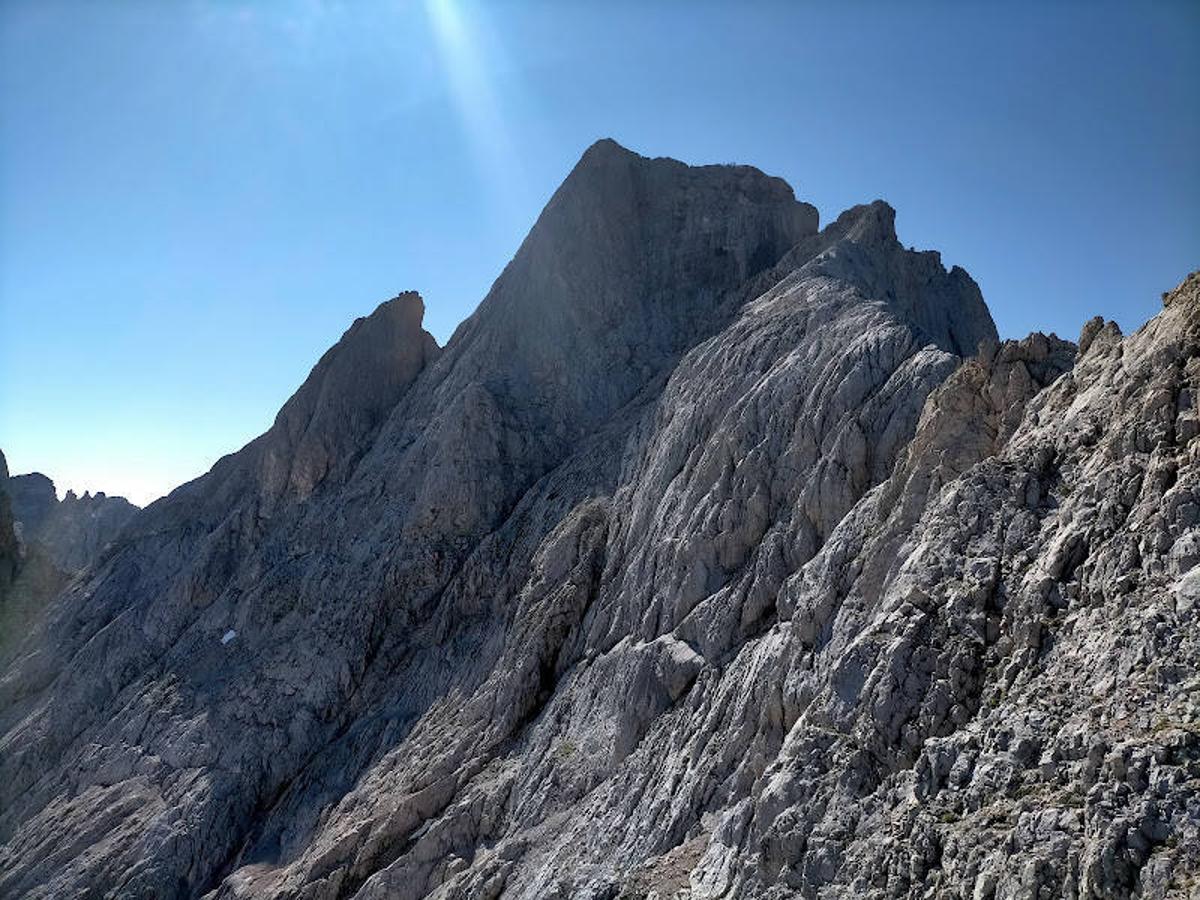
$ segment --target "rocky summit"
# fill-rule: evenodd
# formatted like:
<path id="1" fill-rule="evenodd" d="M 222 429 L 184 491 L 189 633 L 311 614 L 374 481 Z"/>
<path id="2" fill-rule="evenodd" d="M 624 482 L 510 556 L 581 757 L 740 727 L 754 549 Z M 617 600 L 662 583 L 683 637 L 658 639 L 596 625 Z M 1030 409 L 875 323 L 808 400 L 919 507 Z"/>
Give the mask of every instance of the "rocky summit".
<path id="1" fill-rule="evenodd" d="M 1189 898 L 1200 894 L 1200 274 L 1165 295 L 1163 311 L 1132 336 L 1097 318 L 1074 344 L 1042 333 L 1003 343 L 971 276 L 898 242 L 892 208 L 880 201 L 849 209 L 825 228 L 784 182 L 745 166 L 693 167 L 599 142 L 583 155 L 477 310 L 441 349 L 422 328 L 422 298 L 402 293 L 350 327 L 261 437 L 126 522 L 116 539 L 28 616 L 0 675 L 0 896 L 18 898 L 273 898 L 291 900 L 458 898 Z M 0 497 L 0 591 L 11 581 L 12 516 Z"/>

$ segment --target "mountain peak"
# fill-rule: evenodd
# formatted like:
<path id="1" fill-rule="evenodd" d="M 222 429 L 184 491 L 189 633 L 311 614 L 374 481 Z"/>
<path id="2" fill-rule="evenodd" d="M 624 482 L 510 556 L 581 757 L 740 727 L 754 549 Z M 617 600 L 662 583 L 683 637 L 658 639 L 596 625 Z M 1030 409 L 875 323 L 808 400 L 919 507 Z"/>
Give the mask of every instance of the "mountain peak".
<path id="1" fill-rule="evenodd" d="M 888 203 L 880 198 L 869 203 L 856 205 L 844 211 L 833 224 L 834 230 L 843 232 L 845 236 L 858 242 L 893 242 L 898 240 L 895 228 L 895 209 Z"/>
<path id="2" fill-rule="evenodd" d="M 11 477 L 7 481 L 7 493 L 11 502 L 12 518 L 19 526 L 22 539 L 29 544 L 37 544 L 58 570 L 68 573 L 81 570 L 96 559 L 107 544 L 116 537 L 139 509 L 123 497 L 85 491 L 82 496 L 69 489 L 62 500 L 58 500 L 54 482 L 40 471 Z"/>
<path id="3" fill-rule="evenodd" d="M 597 140 L 586 149 L 580 159 L 580 163 L 600 161 L 609 158 L 618 158 L 622 157 L 644 159 L 641 155 L 625 147 L 611 137 L 605 137 Z"/>
<path id="4" fill-rule="evenodd" d="M 610 189 L 614 173 L 636 171 L 651 179 L 646 186 L 664 190 L 673 187 L 672 180 L 687 179 L 702 191 L 731 191 L 735 195 L 742 195 L 754 203 L 780 203 L 793 206 L 805 225 L 800 230 L 805 233 L 815 232 L 817 227 L 817 210 L 809 204 L 797 201 L 793 189 L 784 179 L 766 174 L 754 166 L 735 164 L 716 164 L 692 165 L 671 157 L 651 157 L 640 154 L 607 137 L 596 141 L 587 148 L 556 193 L 570 193 L 584 185 Z"/>
<path id="5" fill-rule="evenodd" d="M 504 357 L 502 388 L 516 406 L 527 406 L 535 397 L 538 408 L 561 422 L 582 426 L 625 402 L 674 355 L 719 326 L 730 293 L 775 264 L 798 242 L 817 233 L 817 209 L 797 200 L 787 183 L 749 166 L 690 166 L 675 159 L 642 157 L 608 138 L 591 145 L 551 198 L 520 247 L 479 308 L 451 342 L 443 368 L 469 353 L 480 367 L 484 356 Z"/>
<path id="6" fill-rule="evenodd" d="M 866 297 L 886 302 L 943 349 L 963 357 L 974 355 L 982 343 L 995 343 L 998 339 L 994 321 L 977 285 L 966 270 L 956 266 L 946 270 L 939 252 L 907 249 L 901 244 L 896 233 L 894 208 L 882 199 L 854 206 L 841 213 L 819 236 L 824 251 L 814 262 L 825 274 L 856 284 Z"/>
<path id="7" fill-rule="evenodd" d="M 423 329 L 420 295 L 403 292 L 350 325 L 261 438 L 130 521 L 117 541 L 52 601 L 9 658 L 0 647 L 0 896 L 441 897 L 645 896 L 652 885 L 706 884 L 725 897 L 972 894 L 1121 895 L 1195 873 L 1194 761 L 1179 678 L 1128 678 L 1144 659 L 1168 673 L 1197 671 L 1200 556 L 1194 498 L 1200 479 L 1196 357 L 1200 279 L 1189 279 L 1152 324 L 1127 338 L 1094 322 L 1087 354 L 1041 334 L 1003 345 L 971 277 L 898 242 L 893 209 L 881 200 L 850 209 L 819 234 L 815 210 L 758 169 L 645 158 L 605 139 L 585 152 L 481 305 L 441 353 Z M 0 505 L 0 590 L 15 541 Z M 1047 808 L 1055 829 L 1029 828 L 1028 805 Z"/>
<path id="8" fill-rule="evenodd" d="M 417 376 L 440 352 L 435 339 L 421 327 L 425 309 L 422 297 L 416 291 L 405 291 L 379 305 L 370 315 L 356 319 L 338 342 L 323 355 L 302 386 L 285 404 L 266 437 L 263 484 L 273 494 L 286 483 L 300 497 L 306 496 L 334 467 L 363 452 L 362 440 L 376 429 Z"/>

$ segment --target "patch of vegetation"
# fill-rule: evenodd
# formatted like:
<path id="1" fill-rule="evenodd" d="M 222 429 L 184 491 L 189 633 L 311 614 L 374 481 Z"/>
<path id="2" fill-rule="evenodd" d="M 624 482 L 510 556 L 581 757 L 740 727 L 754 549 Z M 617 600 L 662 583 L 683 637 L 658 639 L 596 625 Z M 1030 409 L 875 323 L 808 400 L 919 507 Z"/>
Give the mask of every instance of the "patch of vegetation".
<path id="1" fill-rule="evenodd" d="M 565 760 L 574 756 L 577 752 L 577 748 L 574 743 L 568 740 L 564 740 L 557 743 L 553 752 L 554 757 L 559 760 Z"/>

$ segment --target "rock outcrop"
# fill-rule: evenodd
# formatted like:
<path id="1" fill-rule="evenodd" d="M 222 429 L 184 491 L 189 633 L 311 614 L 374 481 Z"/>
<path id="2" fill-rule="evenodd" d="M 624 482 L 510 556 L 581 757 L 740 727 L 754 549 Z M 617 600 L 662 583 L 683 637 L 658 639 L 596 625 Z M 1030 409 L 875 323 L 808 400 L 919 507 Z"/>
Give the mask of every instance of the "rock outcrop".
<path id="1" fill-rule="evenodd" d="M 16 576 L 20 553 L 19 543 L 16 533 L 10 494 L 10 480 L 5 455 L 0 450 L 0 605 L 4 602 Z"/>
<path id="2" fill-rule="evenodd" d="M 59 502 L 53 482 L 40 472 L 8 477 L 6 463 L 0 453 L 0 666 L 7 664 L 18 643 L 26 636 L 49 602 L 72 576 L 94 563 L 139 509 L 123 498 L 87 493 L 81 498 L 71 491 Z"/>
<path id="3" fill-rule="evenodd" d="M 1159 317 L 1128 339 L 1104 322 L 1089 323 L 1076 346 L 1043 334 L 1002 343 L 971 277 L 899 244 L 886 203 L 853 207 L 824 229 L 784 183 L 747 167 L 689 167 L 600 142 L 583 156 L 479 308 L 440 352 L 420 326 L 420 298 L 403 294 L 349 329 L 261 438 L 133 518 L 116 544 L 65 589 L 22 641 L 0 682 L 0 893 L 15 896 L 359 898 L 1189 896 L 1200 871 L 1200 742 L 1197 615 L 1200 277 L 1189 278 Z"/>
<path id="4" fill-rule="evenodd" d="M 81 497 L 70 491 L 59 502 L 53 481 L 43 474 L 35 473 L 10 477 L 8 488 L 18 535 L 23 543 L 38 546 L 54 566 L 64 573 L 73 574 L 90 565 L 133 517 L 139 508 L 122 497 L 109 497 L 104 492 L 86 493 Z"/>

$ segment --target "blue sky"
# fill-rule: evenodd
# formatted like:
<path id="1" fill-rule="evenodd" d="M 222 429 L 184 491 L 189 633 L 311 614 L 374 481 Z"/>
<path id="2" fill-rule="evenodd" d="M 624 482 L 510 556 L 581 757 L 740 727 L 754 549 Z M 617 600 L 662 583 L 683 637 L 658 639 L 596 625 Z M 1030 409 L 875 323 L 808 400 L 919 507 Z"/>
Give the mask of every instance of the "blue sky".
<path id="1" fill-rule="evenodd" d="M 481 299 L 558 183 L 591 141 L 607 135 L 640 152 L 696 162 L 745 162 L 782 176 L 828 220 L 849 205 L 882 196 L 896 207 L 900 238 L 968 269 L 979 282 L 1003 336 L 1050 329 L 1070 338 L 1096 313 L 1134 329 L 1159 309 L 1159 296 L 1200 264 L 1200 6 L 1192 4 L 905 4 L 366 2 L 0 2 L 0 441 L 14 473 L 40 468 L 65 488 L 103 490 L 146 502 L 201 472 L 268 426 L 277 409 L 351 320 L 402 289 L 418 289 L 427 300 L 427 326 L 442 343 Z"/>

